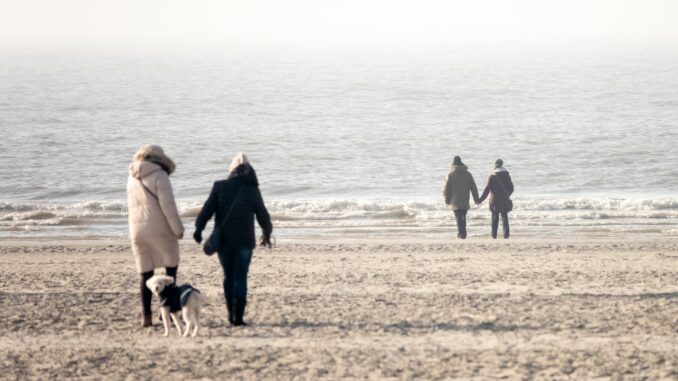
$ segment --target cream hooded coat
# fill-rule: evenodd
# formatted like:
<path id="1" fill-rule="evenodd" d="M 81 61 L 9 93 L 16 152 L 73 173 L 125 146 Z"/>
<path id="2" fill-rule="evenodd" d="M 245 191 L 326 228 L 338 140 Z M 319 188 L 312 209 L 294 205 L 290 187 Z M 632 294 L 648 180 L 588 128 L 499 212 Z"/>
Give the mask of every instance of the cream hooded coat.
<path id="1" fill-rule="evenodd" d="M 129 168 L 129 175 L 127 187 L 130 237 L 138 273 L 147 272 L 159 267 L 174 267 L 179 265 L 179 249 L 177 237 L 183 234 L 184 228 L 177 210 L 171 185 L 168 174 L 158 164 L 148 161 L 134 161 Z M 158 201 L 144 189 L 139 179 L 142 179 L 145 186 L 158 197 Z"/>

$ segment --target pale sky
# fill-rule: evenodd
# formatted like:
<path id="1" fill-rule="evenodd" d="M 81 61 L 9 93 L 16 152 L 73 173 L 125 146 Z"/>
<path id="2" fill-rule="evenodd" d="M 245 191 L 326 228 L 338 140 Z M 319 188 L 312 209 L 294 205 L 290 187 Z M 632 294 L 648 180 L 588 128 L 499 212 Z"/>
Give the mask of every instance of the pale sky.
<path id="1" fill-rule="evenodd" d="M 101 46 L 121 44 L 153 45 L 214 44 L 276 45 L 389 45 L 428 44 L 462 45 L 520 43 L 648 43 L 675 44 L 678 40 L 678 0 L 470 0 L 466 1 L 400 0 L 167 0 L 0 0 L 0 46 L 96 45 Z"/>

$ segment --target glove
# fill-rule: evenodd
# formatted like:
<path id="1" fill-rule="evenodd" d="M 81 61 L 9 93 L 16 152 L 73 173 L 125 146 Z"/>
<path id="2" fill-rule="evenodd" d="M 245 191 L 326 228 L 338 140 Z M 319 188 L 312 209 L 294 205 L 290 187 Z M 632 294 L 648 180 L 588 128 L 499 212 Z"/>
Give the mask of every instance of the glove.
<path id="1" fill-rule="evenodd" d="M 265 235 L 262 237 L 261 244 L 264 247 L 272 248 L 272 245 L 270 240 L 270 236 L 269 235 Z"/>
<path id="2" fill-rule="evenodd" d="M 197 229 L 193 235 L 194 240 L 199 244 L 201 243 L 202 239 L 201 231 L 197 231 Z"/>

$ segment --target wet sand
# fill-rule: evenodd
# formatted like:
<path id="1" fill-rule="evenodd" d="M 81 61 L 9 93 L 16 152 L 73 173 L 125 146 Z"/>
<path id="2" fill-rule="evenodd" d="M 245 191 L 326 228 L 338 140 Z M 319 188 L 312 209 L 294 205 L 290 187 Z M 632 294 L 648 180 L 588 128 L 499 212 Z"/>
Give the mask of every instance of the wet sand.
<path id="1" fill-rule="evenodd" d="M 250 270 L 248 327 L 228 328 L 221 292 L 221 271 L 217 258 L 204 256 L 196 245 L 184 241 L 178 282 L 189 282 L 207 294 L 209 301 L 203 311 L 203 329 L 197 338 L 164 337 L 156 312 L 154 328 L 139 329 L 138 281 L 127 242 L 45 241 L 20 242 L 11 240 L 0 243 L 0 378 L 5 379 L 328 379 L 678 379 L 678 241 L 647 238 L 613 242 L 605 239 L 492 241 L 482 238 L 468 241 L 314 241 L 282 242 L 272 251 L 257 249 Z"/>

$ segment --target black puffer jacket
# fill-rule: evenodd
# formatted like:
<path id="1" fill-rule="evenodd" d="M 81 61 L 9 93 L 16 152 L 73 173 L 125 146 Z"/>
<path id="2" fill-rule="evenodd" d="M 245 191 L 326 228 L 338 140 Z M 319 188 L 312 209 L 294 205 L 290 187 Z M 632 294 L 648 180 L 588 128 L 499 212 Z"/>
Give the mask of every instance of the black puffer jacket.
<path id="1" fill-rule="evenodd" d="M 254 169 L 245 163 L 234 170 L 227 180 L 218 181 L 214 183 L 212 190 L 196 220 L 196 232 L 202 232 L 210 218 L 216 214 L 215 227 L 220 225 L 227 214 L 239 190 L 242 189 L 228 219 L 222 227 L 222 241 L 225 245 L 221 249 L 230 248 L 235 249 L 255 247 L 254 217 L 256 215 L 257 220 L 263 231 L 264 236 L 270 237 L 272 230 L 272 223 L 268 212 L 264 204 L 258 185 L 258 181 Z"/>

